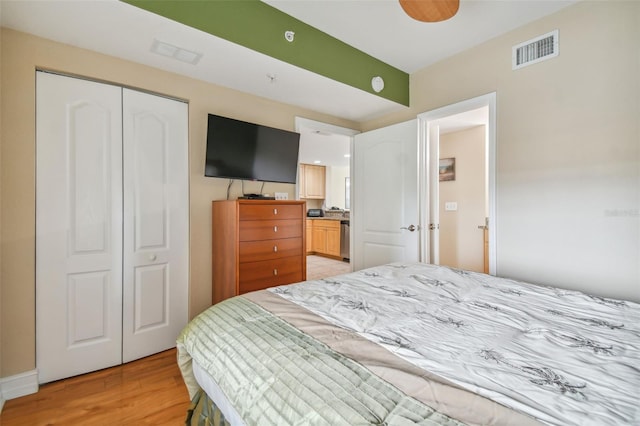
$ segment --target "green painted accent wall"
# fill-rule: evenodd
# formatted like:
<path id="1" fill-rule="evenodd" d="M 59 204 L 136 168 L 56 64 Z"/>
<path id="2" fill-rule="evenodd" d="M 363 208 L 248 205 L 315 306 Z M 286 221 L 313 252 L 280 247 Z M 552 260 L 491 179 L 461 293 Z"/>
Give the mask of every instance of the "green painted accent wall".
<path id="1" fill-rule="evenodd" d="M 321 75 L 409 107 L 409 75 L 349 45 L 258 0 L 121 0 L 127 3 L 168 18 Z M 384 79 L 385 87 L 380 93 L 375 93 L 371 87 L 371 78 L 379 75 Z M 284 33 L 290 30 L 295 32 L 295 39 L 292 43 L 285 40 Z"/>

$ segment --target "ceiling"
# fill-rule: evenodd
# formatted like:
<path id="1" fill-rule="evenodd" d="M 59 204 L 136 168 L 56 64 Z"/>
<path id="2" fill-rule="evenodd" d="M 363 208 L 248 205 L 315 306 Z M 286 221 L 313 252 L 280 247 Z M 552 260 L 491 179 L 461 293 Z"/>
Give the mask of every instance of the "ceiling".
<path id="1" fill-rule="evenodd" d="M 367 120 L 408 107 L 305 70 L 116 0 L 82 0 L 64 1 L 0 0 L 1 25 L 64 43 L 114 56 L 264 97 L 358 122 Z M 575 2 L 571 0 L 461 0 L 459 13 L 449 20 L 438 23 L 421 23 L 406 16 L 396 0 L 265 0 L 268 4 L 401 70 L 410 73 L 529 22 L 554 12 Z M 152 46 L 159 41 L 201 55 L 196 65 L 152 52 Z"/>
<path id="2" fill-rule="evenodd" d="M 489 120 L 489 110 L 487 106 L 477 109 L 445 117 L 435 121 L 434 124 L 439 125 L 439 134 L 446 134 L 465 130 L 482 125 L 488 126 Z"/>
<path id="3" fill-rule="evenodd" d="M 456 53 L 461 52 L 485 41 L 566 7 L 576 1 L 538 0 L 460 0 L 459 12 L 451 19 L 436 23 L 425 23 L 412 19 L 405 14 L 396 0 L 262 0 L 267 3 L 383 61 L 408 73 L 412 73 Z"/>
<path id="4" fill-rule="evenodd" d="M 301 130 L 300 148 L 299 155 L 299 163 L 316 164 L 332 167 L 349 167 L 350 161 L 350 150 L 351 136 L 333 134 L 320 131 L 309 131 Z"/>

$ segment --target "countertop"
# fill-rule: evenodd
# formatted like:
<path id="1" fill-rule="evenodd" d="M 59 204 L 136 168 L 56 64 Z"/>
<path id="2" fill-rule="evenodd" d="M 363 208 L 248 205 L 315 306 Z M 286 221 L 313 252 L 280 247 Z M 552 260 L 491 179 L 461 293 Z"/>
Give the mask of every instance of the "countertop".
<path id="1" fill-rule="evenodd" d="M 344 221 L 349 221 L 349 218 L 339 217 L 328 217 L 324 216 L 326 217 L 308 217 L 305 219 L 316 220 L 325 220 Z"/>

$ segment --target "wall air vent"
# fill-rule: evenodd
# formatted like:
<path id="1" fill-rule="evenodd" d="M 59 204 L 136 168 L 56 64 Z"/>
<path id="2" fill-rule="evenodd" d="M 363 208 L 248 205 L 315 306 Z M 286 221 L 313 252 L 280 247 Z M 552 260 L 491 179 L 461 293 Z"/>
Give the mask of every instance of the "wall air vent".
<path id="1" fill-rule="evenodd" d="M 546 60 L 558 56 L 559 52 L 558 35 L 558 29 L 512 47 L 512 69 L 514 70 Z"/>

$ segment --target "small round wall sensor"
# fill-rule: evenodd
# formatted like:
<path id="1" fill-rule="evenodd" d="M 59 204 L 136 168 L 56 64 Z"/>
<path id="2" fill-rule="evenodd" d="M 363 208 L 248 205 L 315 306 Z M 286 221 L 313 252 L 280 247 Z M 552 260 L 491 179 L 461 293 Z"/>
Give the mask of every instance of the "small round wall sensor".
<path id="1" fill-rule="evenodd" d="M 295 33 L 294 31 L 286 31 L 284 36 L 285 38 L 288 42 L 292 42 L 294 41 Z"/>
<path id="2" fill-rule="evenodd" d="M 377 93 L 381 92 L 384 88 L 384 82 L 383 78 L 379 76 L 376 76 L 372 78 L 371 83 L 372 89 Z"/>

